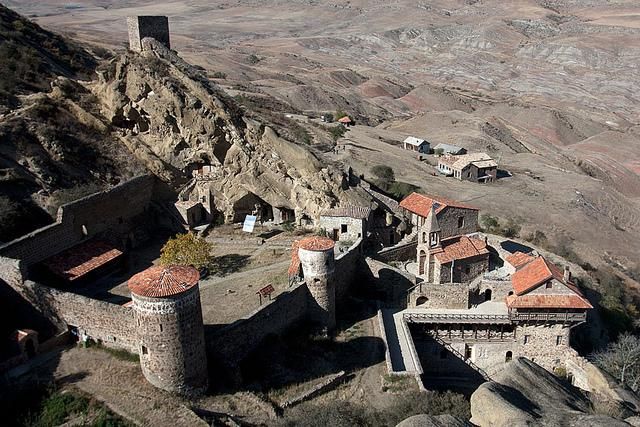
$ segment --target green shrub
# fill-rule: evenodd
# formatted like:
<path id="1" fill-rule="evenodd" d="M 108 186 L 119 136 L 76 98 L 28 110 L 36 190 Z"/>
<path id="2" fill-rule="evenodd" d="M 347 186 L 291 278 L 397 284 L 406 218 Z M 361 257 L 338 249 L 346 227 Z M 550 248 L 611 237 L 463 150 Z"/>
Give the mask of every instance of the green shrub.
<path id="1" fill-rule="evenodd" d="M 392 183 L 387 191 L 397 199 L 403 199 L 410 194 L 420 189 L 420 187 L 414 185 L 406 182 L 397 181 Z"/>
<path id="2" fill-rule="evenodd" d="M 342 124 L 340 124 L 336 126 L 327 127 L 328 131 L 330 134 L 334 142 L 336 142 L 339 138 L 343 137 L 347 130 Z"/>
<path id="3" fill-rule="evenodd" d="M 261 60 L 258 56 L 254 54 L 250 54 L 247 58 L 247 62 L 248 62 L 251 64 L 257 64 Z"/>
<path id="4" fill-rule="evenodd" d="M 51 427 L 63 424 L 70 415 L 86 414 L 89 404 L 89 399 L 69 393 L 63 393 L 57 392 L 50 395 L 42 404 L 40 415 L 35 425 L 45 427 L 51 426 Z"/>
<path id="5" fill-rule="evenodd" d="M 347 113 L 341 110 L 336 110 L 335 114 L 334 115 L 334 119 L 337 120 L 341 119 L 342 118 L 347 116 Z"/>
<path id="6" fill-rule="evenodd" d="M 395 175 L 393 170 L 391 167 L 384 165 L 376 165 L 371 168 L 371 173 L 377 177 L 388 182 L 391 182 L 395 180 Z"/>
<path id="7" fill-rule="evenodd" d="M 500 224 L 498 218 L 493 216 L 489 214 L 484 214 L 480 216 L 480 225 L 484 231 L 491 233 L 496 233 L 500 228 Z"/>
<path id="8" fill-rule="evenodd" d="M 217 71 L 212 74 L 213 79 L 214 78 L 221 79 L 225 79 L 227 78 L 227 74 L 223 72 L 219 71 Z"/>
<path id="9" fill-rule="evenodd" d="M 300 142 L 307 145 L 311 144 L 313 140 L 310 134 L 305 128 L 294 122 L 291 122 L 289 129 L 291 133 L 293 138 L 296 142 Z"/>

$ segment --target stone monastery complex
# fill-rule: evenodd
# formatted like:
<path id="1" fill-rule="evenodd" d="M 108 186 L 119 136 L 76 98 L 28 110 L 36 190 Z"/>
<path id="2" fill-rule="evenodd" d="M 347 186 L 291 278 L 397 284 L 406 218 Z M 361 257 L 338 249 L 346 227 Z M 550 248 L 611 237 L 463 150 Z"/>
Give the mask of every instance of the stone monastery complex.
<path id="1" fill-rule="evenodd" d="M 113 269 L 127 269 L 126 256 L 145 245 L 160 229 L 175 234 L 188 228 L 194 220 L 191 201 L 169 199 L 155 176 L 140 176 L 104 192 L 97 193 L 60 207 L 55 223 L 0 246 L 0 283 L 6 298 L 31 313 L 15 336 L 17 352 L 0 365 L 4 371 L 51 347 L 65 337 L 99 342 L 104 346 L 123 349 L 139 355 L 143 374 L 150 383 L 165 390 L 193 396 L 218 386 L 219 381 L 243 382 L 241 364 L 267 336 L 282 334 L 294 325 L 308 324 L 310 330 L 332 335 L 350 294 L 357 291 L 375 295 L 379 305 L 380 335 L 385 344 L 388 374 L 414 376 L 420 387 L 439 376 L 482 381 L 490 378 L 514 358 L 524 356 L 549 370 L 564 368 L 576 386 L 589 390 L 588 363 L 571 348 L 571 329 L 587 321 L 591 305 L 573 281 L 568 267 L 559 266 L 530 248 L 510 249 L 508 239 L 479 232 L 478 209 L 464 203 L 414 192 L 399 203 L 347 172 L 343 180 L 348 187 L 359 187 L 372 197 L 370 203 L 360 206 L 328 206 L 320 215 L 272 206 L 264 221 L 273 226 L 289 221 L 314 234 L 294 242 L 288 272 L 290 287 L 249 314 L 225 325 L 210 325 L 201 307 L 200 273 L 190 266 L 149 266 L 128 276 L 129 297 L 118 302 L 85 292 L 74 283 L 102 283 Z M 165 19 L 129 19 L 133 50 L 142 49 L 141 37 L 151 34 L 169 44 Z M 223 218 L 228 224 L 240 221 L 256 207 L 253 198 Z M 208 192 L 198 199 L 206 206 L 205 220 L 213 220 L 212 195 Z"/>

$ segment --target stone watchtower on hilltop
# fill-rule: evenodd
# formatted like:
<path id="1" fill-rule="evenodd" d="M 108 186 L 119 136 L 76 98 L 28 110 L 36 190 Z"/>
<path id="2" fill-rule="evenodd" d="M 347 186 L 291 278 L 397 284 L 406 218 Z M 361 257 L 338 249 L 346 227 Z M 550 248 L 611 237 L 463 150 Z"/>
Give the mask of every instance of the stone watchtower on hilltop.
<path id="1" fill-rule="evenodd" d="M 198 282 L 200 275 L 196 268 L 181 266 L 154 266 L 131 277 L 128 283 L 131 293 L 139 346 L 140 362 L 144 376 L 154 386 L 172 392 L 188 395 L 197 395 L 206 391 L 208 384 L 208 374 L 203 322 Z"/>
<path id="2" fill-rule="evenodd" d="M 169 49 L 171 48 L 170 43 L 170 38 L 168 17 L 164 16 L 132 16 L 127 18 L 127 22 L 129 37 L 130 49 L 137 52 L 142 52 L 142 40 L 147 37 L 155 39 Z"/>

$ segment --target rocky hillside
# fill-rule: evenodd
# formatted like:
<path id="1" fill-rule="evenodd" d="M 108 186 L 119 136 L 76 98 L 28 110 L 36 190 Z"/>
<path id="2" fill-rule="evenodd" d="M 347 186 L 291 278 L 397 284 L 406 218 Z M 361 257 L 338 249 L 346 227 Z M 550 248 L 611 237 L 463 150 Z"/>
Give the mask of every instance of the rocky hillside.
<path id="1" fill-rule="evenodd" d="M 50 222 L 58 205 L 88 193 L 113 185 L 139 173 L 150 171 L 177 189 L 190 180 L 192 171 L 204 165 L 216 167 L 216 179 L 211 184 L 218 210 L 228 212 L 235 202 L 250 192 L 272 204 L 316 215 L 321 208 L 337 204 L 342 200 L 364 199 L 353 190 L 346 192 L 341 189 L 342 172 L 332 167 L 325 166 L 308 148 L 278 136 L 287 135 L 285 127 L 276 127 L 266 118 L 252 112 L 250 117 L 194 67 L 153 40 L 146 40 L 144 54 L 125 53 L 110 60 L 102 60 L 25 20 L 3 7 L 0 28 L 29 28 L 28 37 L 0 36 L 0 50 L 13 48 L 33 58 L 33 74 L 26 73 L 12 86 L 16 89 L 7 95 L 4 113 L 0 117 L 0 243 Z M 98 62 L 94 81 L 84 80 Z"/>
<path id="2" fill-rule="evenodd" d="M 4 64 L 0 68 L 0 114 L 7 109 L 19 105 L 19 95 L 33 93 L 48 90 L 50 82 L 58 76 L 75 77 L 85 78 L 91 75 L 96 64 L 94 58 L 84 50 L 56 34 L 47 31 L 4 6 L 0 5 L 0 56 Z"/>
<path id="3" fill-rule="evenodd" d="M 317 214 L 322 208 L 359 197 L 353 190 L 347 193 L 341 189 L 342 172 L 332 167 L 324 165 L 308 148 L 280 137 L 287 129 L 277 127 L 254 111 L 249 119 L 236 103 L 192 66 L 154 40 L 145 38 L 143 54 L 129 53 L 121 56 L 99 70 L 99 80 L 89 86 L 101 103 L 104 115 L 122 137 L 122 141 L 154 173 L 169 182 L 179 185 L 191 176 L 192 171 L 205 165 L 214 167 L 217 173 L 210 186 L 214 193 L 216 206 L 222 212 L 229 212 L 234 202 L 250 192 L 273 205 L 302 210 L 311 215 Z"/>
<path id="4" fill-rule="evenodd" d="M 636 425 L 629 423 L 636 418 L 629 419 L 627 423 L 620 418 L 629 417 L 632 413 L 605 401 L 595 401 L 567 383 L 525 358 L 518 358 L 508 364 L 506 368 L 496 376 L 495 381 L 485 383 L 473 393 L 471 400 L 472 424 L 486 426 L 604 426 L 610 427 Z"/>

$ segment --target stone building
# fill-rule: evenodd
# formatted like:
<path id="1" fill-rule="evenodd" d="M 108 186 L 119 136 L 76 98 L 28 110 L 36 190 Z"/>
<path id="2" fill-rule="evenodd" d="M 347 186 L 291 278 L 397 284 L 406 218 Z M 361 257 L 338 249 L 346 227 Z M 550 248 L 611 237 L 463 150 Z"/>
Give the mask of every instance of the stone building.
<path id="1" fill-rule="evenodd" d="M 424 222 L 418 228 L 417 260 L 418 266 L 418 276 L 422 277 L 426 282 L 438 284 L 445 283 L 467 283 L 471 281 L 484 271 L 488 270 L 489 264 L 489 254 L 485 242 L 476 238 L 461 234 L 442 239 L 442 231 L 437 216 L 435 207 L 432 203 L 431 209 Z M 459 217 L 463 220 L 457 224 L 464 229 L 464 216 Z M 477 211 L 473 211 L 477 216 Z"/>
<path id="2" fill-rule="evenodd" d="M 497 162 L 485 153 L 472 153 L 474 154 L 456 155 L 446 155 L 439 158 L 437 168 L 440 173 L 447 176 L 451 176 L 459 180 L 463 180 L 480 183 L 487 183 L 494 182 L 497 177 Z"/>
<path id="3" fill-rule="evenodd" d="M 475 233 L 478 229 L 478 209 L 466 204 L 452 200 L 437 196 L 419 194 L 414 192 L 401 201 L 399 206 L 403 211 L 405 216 L 413 226 L 422 226 L 433 206 L 437 217 L 440 229 L 440 239 L 446 239 L 457 235 Z"/>
<path id="4" fill-rule="evenodd" d="M 199 288 L 199 273 L 194 267 L 176 266 L 165 267 L 154 266 L 130 278 L 128 285 L 131 291 L 135 321 L 139 345 L 140 362 L 144 376 L 153 385 L 165 390 L 187 395 L 197 395 L 203 393 L 208 386 L 207 360 Z"/>
<path id="5" fill-rule="evenodd" d="M 367 230 L 371 215 L 371 209 L 367 207 L 347 206 L 348 207 L 328 209 L 322 212 L 320 216 L 319 227 L 324 230 L 331 236 L 334 241 L 349 241 L 354 242 L 360 238 L 366 237 Z"/>
<path id="6" fill-rule="evenodd" d="M 309 316 L 310 320 L 320 326 L 324 332 L 329 333 L 335 329 L 336 321 L 336 298 L 334 241 L 328 238 L 315 236 L 299 240 L 297 247 L 297 256 L 302 272 L 313 301 L 309 305 Z"/>
<path id="7" fill-rule="evenodd" d="M 127 24 L 129 37 L 130 49 L 137 52 L 142 52 L 142 40 L 147 37 L 155 39 L 169 49 L 171 48 L 170 43 L 170 38 L 168 17 L 164 16 L 131 16 L 127 18 Z"/>
<path id="8" fill-rule="evenodd" d="M 403 142 L 403 149 L 413 151 L 415 152 L 428 154 L 430 151 L 430 143 L 422 139 L 410 136 L 406 138 Z"/>

